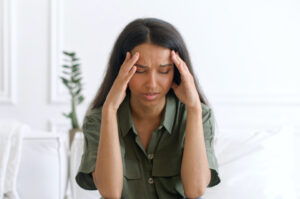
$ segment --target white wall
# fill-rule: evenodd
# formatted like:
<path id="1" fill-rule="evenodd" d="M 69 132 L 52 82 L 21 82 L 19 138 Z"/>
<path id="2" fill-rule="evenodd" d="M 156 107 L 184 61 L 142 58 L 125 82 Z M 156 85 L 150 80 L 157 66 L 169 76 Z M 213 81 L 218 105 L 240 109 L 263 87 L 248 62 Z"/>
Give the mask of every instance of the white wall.
<path id="1" fill-rule="evenodd" d="M 126 24 L 138 17 L 155 17 L 163 19 L 175 25 L 182 34 L 188 47 L 194 67 L 201 85 L 214 109 L 219 129 L 230 127 L 239 128 L 252 128 L 277 126 L 287 122 L 300 127 L 300 80 L 299 76 L 300 54 L 300 2 L 295 0 L 258 0 L 240 1 L 236 0 L 194 1 L 155 0 L 151 1 L 127 1 L 115 0 L 111 1 L 49 0 L 0 0 L 0 7 L 0 108 L 0 118 L 12 118 L 20 120 L 29 124 L 34 128 L 42 130 L 63 130 L 70 128 L 69 122 L 60 113 L 70 111 L 67 93 L 58 77 L 62 58 L 61 50 L 76 51 L 81 60 L 85 87 L 84 94 L 86 98 L 85 103 L 79 106 L 78 113 L 81 124 L 85 111 L 101 82 L 104 70 L 115 39 Z"/>

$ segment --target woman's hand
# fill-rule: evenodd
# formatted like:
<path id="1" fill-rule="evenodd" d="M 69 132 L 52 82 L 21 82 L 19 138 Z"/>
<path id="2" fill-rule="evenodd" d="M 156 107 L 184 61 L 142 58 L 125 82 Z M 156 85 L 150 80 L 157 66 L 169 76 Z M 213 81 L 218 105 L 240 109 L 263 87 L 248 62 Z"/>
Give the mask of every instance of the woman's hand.
<path id="1" fill-rule="evenodd" d="M 181 82 L 178 86 L 174 81 L 172 84 L 172 88 L 179 99 L 182 102 L 188 107 L 186 108 L 200 108 L 201 110 L 201 104 L 199 96 L 195 85 L 193 76 L 190 73 L 186 64 L 173 49 L 171 52 L 171 56 L 172 60 L 178 69 L 181 78 Z"/>
<path id="2" fill-rule="evenodd" d="M 112 108 L 115 111 L 117 111 L 120 105 L 124 99 L 126 95 L 126 90 L 128 86 L 128 84 L 130 80 L 134 74 L 136 70 L 136 66 L 134 66 L 139 57 L 139 53 L 137 51 L 134 56 L 131 56 L 130 52 L 126 52 L 126 57 L 123 63 L 120 68 L 118 75 L 114 81 L 114 82 L 106 98 L 104 105 L 106 107 Z"/>

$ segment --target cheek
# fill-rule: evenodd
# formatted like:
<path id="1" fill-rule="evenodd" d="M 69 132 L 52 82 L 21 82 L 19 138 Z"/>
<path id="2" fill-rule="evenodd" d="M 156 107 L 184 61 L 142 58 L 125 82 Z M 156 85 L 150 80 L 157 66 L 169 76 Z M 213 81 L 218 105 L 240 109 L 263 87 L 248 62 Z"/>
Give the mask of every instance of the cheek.
<path id="1" fill-rule="evenodd" d="M 173 77 L 172 75 L 167 75 L 169 76 L 163 76 L 161 77 L 161 81 L 164 85 L 168 85 L 172 83 Z"/>
<path id="2" fill-rule="evenodd" d="M 166 78 L 168 82 L 168 83 L 171 87 L 174 77 L 174 70 L 173 70 L 171 71 L 170 72 L 170 76 L 169 74 L 167 78 Z"/>
<path id="3" fill-rule="evenodd" d="M 128 84 L 128 86 L 130 90 L 134 90 L 138 85 L 141 85 L 137 82 L 139 82 L 139 79 L 137 75 L 133 75 Z"/>

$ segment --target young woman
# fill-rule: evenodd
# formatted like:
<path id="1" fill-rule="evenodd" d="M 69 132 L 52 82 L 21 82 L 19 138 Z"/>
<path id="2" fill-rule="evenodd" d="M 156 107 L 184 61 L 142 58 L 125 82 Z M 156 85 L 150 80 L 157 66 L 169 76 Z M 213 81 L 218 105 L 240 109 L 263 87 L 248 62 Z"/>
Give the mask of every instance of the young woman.
<path id="1" fill-rule="evenodd" d="M 199 87 L 192 68 L 187 48 L 180 34 L 170 23 L 154 18 L 135 19 L 126 26 L 119 36 L 115 44 L 110 57 L 105 77 L 97 94 L 86 113 L 83 124 L 84 142 L 84 151 L 76 178 L 77 183 L 84 189 L 93 190 L 98 189 L 103 198 L 148 199 L 200 198 L 204 193 L 207 187 L 211 187 L 221 183 L 218 174 L 218 165 L 213 146 L 214 134 L 214 120 L 213 113 Z"/>

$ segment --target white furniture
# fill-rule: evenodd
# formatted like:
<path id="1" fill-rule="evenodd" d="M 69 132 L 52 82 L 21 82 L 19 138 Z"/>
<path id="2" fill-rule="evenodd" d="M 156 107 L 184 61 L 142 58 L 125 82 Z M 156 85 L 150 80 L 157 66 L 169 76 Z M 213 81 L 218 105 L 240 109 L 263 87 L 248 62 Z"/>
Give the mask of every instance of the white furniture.
<path id="1" fill-rule="evenodd" d="M 25 135 L 22 148 L 22 153 L 17 182 L 17 190 L 21 199 L 64 199 L 66 191 L 68 170 L 68 154 L 65 136 L 48 132 L 35 131 Z"/>
<path id="2" fill-rule="evenodd" d="M 299 141 L 300 136 L 297 137 L 293 128 L 289 126 L 264 130 L 245 131 L 245 132 L 231 130 L 227 132 L 223 130 L 217 137 L 215 147 L 216 155 L 219 162 L 219 171 L 222 183 L 207 190 L 203 198 L 206 199 L 234 198 L 239 199 L 241 198 L 246 199 L 256 198 L 261 199 L 293 199 L 300 198 L 299 176 L 299 172 L 296 168 L 296 159 L 299 164 L 299 152 L 299 149 L 296 153 L 295 143 Z"/>
<path id="3" fill-rule="evenodd" d="M 294 134 L 293 129 L 285 128 L 277 128 L 275 129 L 248 131 L 241 132 L 232 129 L 222 130 L 216 135 L 215 146 L 215 150 L 219 165 L 219 172 L 222 182 L 215 187 L 207 189 L 203 199 L 251 199 L 255 198 L 262 199 L 300 199 L 299 171 L 294 167 L 299 168 L 299 155 L 300 134 Z M 96 191 L 87 191 L 80 188 L 76 183 L 74 179 L 80 162 L 83 146 L 83 138 L 82 134 L 76 135 L 70 153 L 70 173 L 71 179 L 68 190 L 67 184 L 68 168 L 68 151 L 66 147 L 65 136 L 59 135 L 54 133 L 38 131 L 40 132 L 32 132 L 24 136 L 22 154 L 18 176 L 17 189 L 21 199 L 62 199 L 66 198 L 71 199 L 100 199 L 100 194 Z"/>
<path id="4" fill-rule="evenodd" d="M 202 199 L 251 199 L 255 198 L 260 199 L 300 199 L 300 186 L 299 181 L 300 173 L 297 169 L 300 165 L 300 155 L 295 155 L 300 153 L 299 148 L 295 148 L 296 143 L 298 147 L 300 143 L 300 134 L 295 134 L 295 129 L 291 126 L 284 126 L 275 128 L 251 130 L 244 130 L 224 129 L 215 134 L 215 151 L 219 164 L 219 172 L 221 179 L 221 183 L 214 187 L 208 188 Z M 72 163 L 73 167 L 71 172 L 72 179 L 75 176 L 82 153 L 83 139 L 83 135 L 77 135 L 71 153 L 73 158 Z M 85 191 L 80 188 L 73 179 L 72 181 L 73 193 L 75 193 L 74 199 L 78 199 L 82 198 L 89 199 L 99 199 L 98 192 Z"/>
<path id="5" fill-rule="evenodd" d="M 101 196 L 99 192 L 97 190 L 93 191 L 89 190 L 85 190 L 79 187 L 75 180 L 75 177 L 80 164 L 81 158 L 81 156 L 83 152 L 83 147 L 84 143 L 83 142 L 84 138 L 82 133 L 77 132 L 74 137 L 74 138 L 71 149 L 70 158 L 70 173 L 71 179 L 70 177 L 70 182 L 72 193 L 72 199 L 99 199 Z"/>

